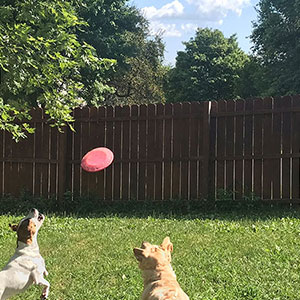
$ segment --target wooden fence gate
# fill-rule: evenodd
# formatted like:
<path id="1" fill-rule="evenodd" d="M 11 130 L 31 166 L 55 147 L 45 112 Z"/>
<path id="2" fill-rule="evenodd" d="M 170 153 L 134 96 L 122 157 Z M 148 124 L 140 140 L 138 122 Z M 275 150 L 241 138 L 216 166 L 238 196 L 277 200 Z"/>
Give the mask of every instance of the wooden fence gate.
<path id="1" fill-rule="evenodd" d="M 38 109 L 33 111 L 32 123 L 37 130 L 25 140 L 15 143 L 8 133 L 0 132 L 0 195 L 11 194 L 17 195 L 22 191 L 27 191 L 36 196 L 61 196 L 67 191 L 75 193 L 96 195 L 100 200 L 137 200 L 201 199 L 211 195 L 217 197 L 221 191 L 230 192 L 232 198 L 238 200 L 255 195 L 264 200 L 299 202 L 300 116 L 300 96 L 261 99 L 209 102 L 202 102 L 115 107 L 87 108 L 74 110 L 75 124 L 75 132 L 67 130 L 62 134 L 50 127 L 42 110 Z M 87 173 L 80 168 L 80 160 L 87 151 L 102 146 L 110 148 L 116 154 L 113 164 L 105 170 L 95 173 Z"/>

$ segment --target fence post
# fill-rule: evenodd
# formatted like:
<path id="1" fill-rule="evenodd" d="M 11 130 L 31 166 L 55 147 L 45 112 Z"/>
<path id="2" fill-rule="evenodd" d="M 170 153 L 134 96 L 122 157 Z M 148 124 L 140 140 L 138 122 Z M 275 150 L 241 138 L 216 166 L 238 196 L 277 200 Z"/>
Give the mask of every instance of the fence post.
<path id="1" fill-rule="evenodd" d="M 66 178 L 67 158 L 67 136 L 68 128 L 63 128 L 64 131 L 59 133 L 59 144 L 58 165 L 58 203 L 59 207 L 62 207 L 64 194 L 66 190 Z"/>
<path id="2" fill-rule="evenodd" d="M 210 101 L 206 101 L 205 103 L 204 101 L 203 112 L 203 137 L 202 142 L 203 156 L 201 177 L 202 187 L 201 189 L 202 193 L 202 197 L 203 199 L 207 199 L 209 195 L 209 184 L 210 180 L 209 176 L 210 172 L 209 171 L 210 149 L 210 117 L 211 103 Z"/>

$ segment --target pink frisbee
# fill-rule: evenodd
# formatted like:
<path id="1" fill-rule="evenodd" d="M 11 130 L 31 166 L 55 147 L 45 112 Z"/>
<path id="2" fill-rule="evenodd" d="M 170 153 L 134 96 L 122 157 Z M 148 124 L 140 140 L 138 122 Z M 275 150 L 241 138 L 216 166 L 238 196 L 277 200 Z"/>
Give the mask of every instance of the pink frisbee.
<path id="1" fill-rule="evenodd" d="M 104 147 L 100 147 L 92 150 L 85 154 L 81 161 L 81 166 L 85 171 L 90 172 L 96 172 L 104 169 L 109 166 L 112 162 L 114 158 L 113 152 L 109 149 Z"/>

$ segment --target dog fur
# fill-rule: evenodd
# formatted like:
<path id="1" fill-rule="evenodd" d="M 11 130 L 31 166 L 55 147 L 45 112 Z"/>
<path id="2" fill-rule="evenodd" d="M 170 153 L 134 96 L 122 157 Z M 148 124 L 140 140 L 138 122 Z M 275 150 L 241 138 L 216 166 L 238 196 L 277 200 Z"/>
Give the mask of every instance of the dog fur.
<path id="1" fill-rule="evenodd" d="M 176 276 L 171 265 L 171 253 L 173 250 L 173 245 L 170 241 L 169 237 L 166 237 L 160 246 L 153 245 L 147 242 L 143 242 L 141 248 L 133 248 L 134 254 L 139 263 L 139 267 L 142 272 L 142 276 L 144 280 L 144 289 L 141 298 L 143 300 L 189 300 L 189 298 L 181 288 L 176 279 Z"/>
<path id="2" fill-rule="evenodd" d="M 42 285 L 44 288 L 41 297 L 43 299 L 47 299 L 49 292 L 50 285 L 48 281 L 44 279 L 44 275 L 47 277 L 48 273 L 46 269 L 44 260 L 40 254 L 37 239 L 38 232 L 45 219 L 44 215 L 40 214 L 37 209 L 32 209 L 26 217 L 22 219 L 18 225 L 10 225 L 11 229 L 17 233 L 17 249 L 7 264 L 0 273 L 0 300 L 4 300 L 9 298 L 24 291 L 33 284 Z"/>

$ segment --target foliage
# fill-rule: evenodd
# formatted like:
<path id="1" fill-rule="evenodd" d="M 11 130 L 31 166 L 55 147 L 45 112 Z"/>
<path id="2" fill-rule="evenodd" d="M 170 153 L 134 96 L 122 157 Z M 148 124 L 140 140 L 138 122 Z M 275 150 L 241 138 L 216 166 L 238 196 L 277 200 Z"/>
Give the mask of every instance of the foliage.
<path id="1" fill-rule="evenodd" d="M 114 77 L 112 77 L 111 84 L 115 89 L 116 93 L 108 95 L 105 103 L 113 105 L 132 104 L 137 104 L 160 103 L 165 101 L 165 97 L 163 87 L 163 85 L 168 68 L 162 65 L 162 61 L 164 48 L 161 38 L 157 36 L 151 39 L 149 38 L 146 39 L 140 36 L 132 34 L 130 38 L 135 40 L 135 43 L 140 46 L 136 57 L 126 57 L 127 70 L 123 73 L 122 70 L 117 71 Z"/>
<path id="2" fill-rule="evenodd" d="M 16 139 L 23 137 L 26 131 L 31 130 L 25 123 L 21 126 L 13 125 L 14 118 L 19 116 L 28 117 L 28 110 L 33 106 L 39 106 L 44 107 L 46 112 L 55 125 L 62 126 L 73 120 L 70 114 L 72 109 L 83 104 L 86 100 L 98 102 L 103 100 L 103 94 L 112 90 L 105 83 L 104 74 L 115 61 L 107 59 L 98 59 L 92 46 L 84 42 L 80 42 L 75 34 L 77 30 L 81 30 L 87 24 L 79 18 L 70 2 L 62 0 L 15 0 L 11 1 L 5 0 L 1 2 L 0 11 L 0 101 L 1 111 L 6 111 L 10 118 L 5 118 L 1 115 L 1 127 L 10 131 Z M 86 73 L 95 75 L 86 78 Z"/>
<path id="3" fill-rule="evenodd" d="M 274 95 L 280 95 L 300 93 L 300 4 L 300 0 L 260 0 L 257 11 L 258 13 L 258 20 L 253 24 L 254 28 L 251 37 L 254 44 L 254 51 L 261 60 L 264 67 L 266 76 L 268 79 L 268 89 L 266 89 L 265 94 Z"/>
<path id="4" fill-rule="evenodd" d="M 133 38 L 128 38 L 129 34 L 146 37 L 147 22 L 135 7 L 125 5 L 129 0 L 78 0 L 73 2 L 80 17 L 87 22 L 89 26 L 84 29 L 77 32 L 80 41 L 86 42 L 95 48 L 99 57 L 108 57 L 117 60 L 119 69 L 124 71 L 127 67 L 126 58 L 136 56 L 139 50 L 138 45 Z"/>
<path id="5" fill-rule="evenodd" d="M 26 137 L 26 133 L 33 133 L 34 129 L 30 127 L 29 123 L 23 122 L 21 121 L 25 119 L 26 118 L 30 118 L 30 117 L 26 112 L 15 109 L 14 107 L 8 104 L 4 104 L 1 98 L 0 99 L 0 130 L 6 130 L 11 133 L 13 137 L 17 140 L 20 138 L 22 138 Z M 19 125 L 18 123 L 19 120 Z"/>
<path id="6" fill-rule="evenodd" d="M 78 36 L 80 40 L 92 45 L 96 50 L 99 57 L 107 57 L 115 59 L 118 62 L 113 71 L 107 74 L 110 82 L 110 86 L 114 88 L 115 94 L 107 94 L 105 104 L 112 105 L 128 104 L 139 103 L 160 102 L 164 101 L 164 97 L 162 85 L 166 71 L 162 64 L 164 52 L 164 46 L 160 36 L 150 37 L 148 30 L 148 22 L 136 8 L 127 4 L 128 0 L 113 0 L 109 1 L 99 0 L 82 1 L 82 4 L 77 7 L 79 14 L 89 25 L 84 31 L 78 31 Z"/>
<path id="7" fill-rule="evenodd" d="M 145 240 L 156 244 L 161 242 L 165 236 L 169 235 L 174 246 L 172 257 L 172 264 L 179 283 L 191 299 L 199 300 L 210 299 L 222 300 L 243 299 L 251 300 L 288 299 L 299 299 L 300 295 L 298 287 L 300 283 L 299 272 L 299 230 L 300 226 L 299 211 L 284 210 L 276 211 L 252 211 L 247 210 L 239 212 L 233 211 L 226 213 L 213 212 L 208 214 L 199 214 L 179 216 L 149 213 L 143 217 L 110 215 L 81 217 L 77 215 L 60 217 L 47 215 L 38 237 L 41 253 L 44 257 L 49 274 L 47 278 L 51 284 L 51 299 L 76 299 L 118 299 L 135 300 L 139 298 L 143 288 L 142 278 L 132 251 L 133 247 L 139 246 Z M 0 267 L 4 266 L 15 250 L 16 237 L 14 232 L 9 230 L 8 224 L 19 221 L 25 212 L 21 216 L 10 215 L 0 216 Z M 25 299 L 37 299 L 41 293 L 41 286 L 32 286 L 25 293 L 13 298 L 14 300 Z"/>
<path id="8" fill-rule="evenodd" d="M 178 52 L 176 59 L 176 66 L 170 71 L 166 91 L 168 101 L 172 102 L 183 101 L 191 101 L 214 100 L 235 98 L 237 95 L 237 86 L 241 71 L 248 59 L 247 55 L 238 47 L 236 36 L 234 35 L 226 39 L 220 30 L 212 30 L 207 28 L 203 29 L 198 28 L 195 37 L 184 43 L 185 47 L 185 51 Z"/>
<path id="9" fill-rule="evenodd" d="M 263 66 L 258 58 L 254 56 L 249 56 L 249 60 L 245 64 L 241 71 L 240 76 L 238 82 L 237 94 L 243 99 L 248 98 L 253 98 L 263 96 L 269 96 L 266 93 L 268 89 L 268 81 L 264 66 Z"/>

